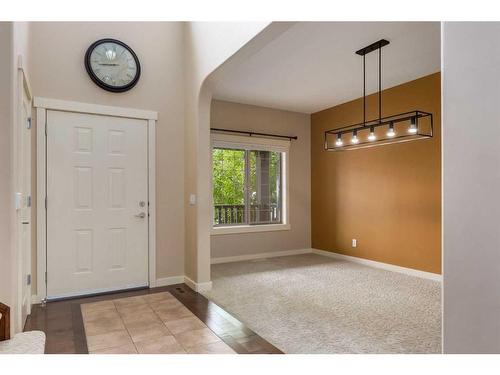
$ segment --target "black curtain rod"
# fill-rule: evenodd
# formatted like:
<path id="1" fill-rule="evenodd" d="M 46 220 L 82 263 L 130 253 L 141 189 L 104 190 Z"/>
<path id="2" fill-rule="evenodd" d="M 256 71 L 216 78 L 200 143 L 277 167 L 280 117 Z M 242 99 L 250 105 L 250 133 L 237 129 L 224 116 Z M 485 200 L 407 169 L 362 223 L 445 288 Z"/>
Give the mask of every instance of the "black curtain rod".
<path id="1" fill-rule="evenodd" d="M 220 132 L 226 132 L 231 133 L 244 134 L 250 136 L 259 136 L 268 137 L 283 138 L 291 140 L 296 140 L 299 138 L 296 136 L 292 136 L 278 135 L 274 134 L 262 133 L 246 131 L 233 130 L 229 129 L 211 128 L 211 131 Z"/>

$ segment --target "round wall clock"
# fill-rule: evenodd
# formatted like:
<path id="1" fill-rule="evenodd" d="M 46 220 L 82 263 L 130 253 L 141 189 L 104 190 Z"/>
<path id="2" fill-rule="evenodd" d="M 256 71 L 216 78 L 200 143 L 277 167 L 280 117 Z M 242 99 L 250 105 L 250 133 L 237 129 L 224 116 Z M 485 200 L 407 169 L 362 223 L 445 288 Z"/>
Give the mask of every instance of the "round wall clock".
<path id="1" fill-rule="evenodd" d="M 92 80 L 100 87 L 111 92 L 123 92 L 129 90 L 136 85 L 140 77 L 141 71 L 140 64 L 137 56 L 133 50 L 127 45 L 119 40 L 111 39 L 102 39 L 93 43 L 88 49 L 85 55 L 85 67 Z"/>

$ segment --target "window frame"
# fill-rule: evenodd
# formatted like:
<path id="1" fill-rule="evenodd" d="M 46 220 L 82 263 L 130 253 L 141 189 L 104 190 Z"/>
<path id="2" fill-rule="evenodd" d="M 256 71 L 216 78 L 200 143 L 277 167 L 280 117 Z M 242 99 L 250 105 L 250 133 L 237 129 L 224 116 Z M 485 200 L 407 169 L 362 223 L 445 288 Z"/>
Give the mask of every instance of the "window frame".
<path id="1" fill-rule="evenodd" d="M 218 235 L 242 233 L 261 232 L 291 230 L 289 219 L 289 155 L 290 141 L 286 140 L 256 137 L 234 135 L 230 134 L 214 133 L 211 136 L 210 159 L 210 193 L 211 207 L 210 211 L 211 217 L 211 235 Z M 214 148 L 237 149 L 251 151 L 272 151 L 281 153 L 281 179 L 282 187 L 281 208 L 282 222 L 269 224 L 251 224 L 220 226 L 213 226 L 214 209 L 213 194 L 213 166 L 212 157 Z M 246 197 L 244 205 L 248 204 Z M 249 169 L 245 167 L 245 174 Z"/>

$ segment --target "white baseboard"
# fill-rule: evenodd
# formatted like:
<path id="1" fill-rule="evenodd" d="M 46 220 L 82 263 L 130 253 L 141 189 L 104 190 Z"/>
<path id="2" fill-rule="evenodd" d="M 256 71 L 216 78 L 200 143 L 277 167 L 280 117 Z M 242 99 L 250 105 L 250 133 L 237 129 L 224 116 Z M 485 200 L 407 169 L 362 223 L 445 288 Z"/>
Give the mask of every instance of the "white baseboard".
<path id="1" fill-rule="evenodd" d="M 419 270 L 389 264 L 366 259 L 335 253 L 333 252 L 315 249 L 312 249 L 312 253 L 325 256 L 348 261 L 361 264 L 375 268 L 383 269 L 389 271 L 401 273 L 417 277 L 428 279 L 435 281 L 442 281 L 442 275 Z"/>
<path id="2" fill-rule="evenodd" d="M 194 282 L 193 280 L 186 276 L 184 276 L 184 283 L 189 286 L 193 291 L 199 292 L 210 291 L 212 288 L 212 281 L 208 282 L 198 283 Z"/>
<path id="3" fill-rule="evenodd" d="M 211 258 L 211 264 L 216 264 L 234 262 L 266 258 L 296 255 L 311 253 L 313 249 L 307 248 L 309 249 L 298 249 L 281 251 L 243 255 L 238 256 L 220 257 Z"/>
<path id="4" fill-rule="evenodd" d="M 155 287 L 159 287 L 177 284 L 181 284 L 184 283 L 184 276 L 171 276 L 173 277 L 160 278 L 156 280 Z"/>

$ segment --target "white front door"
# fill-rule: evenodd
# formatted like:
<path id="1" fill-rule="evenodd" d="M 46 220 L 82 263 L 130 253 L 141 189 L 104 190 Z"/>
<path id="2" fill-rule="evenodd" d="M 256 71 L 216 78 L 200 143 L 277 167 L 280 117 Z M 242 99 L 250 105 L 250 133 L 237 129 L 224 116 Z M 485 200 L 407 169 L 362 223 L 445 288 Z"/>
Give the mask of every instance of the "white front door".
<path id="1" fill-rule="evenodd" d="M 48 110 L 47 115 L 47 298 L 54 298 L 81 295 L 148 285 L 148 178 L 147 121 L 134 119 Z"/>

